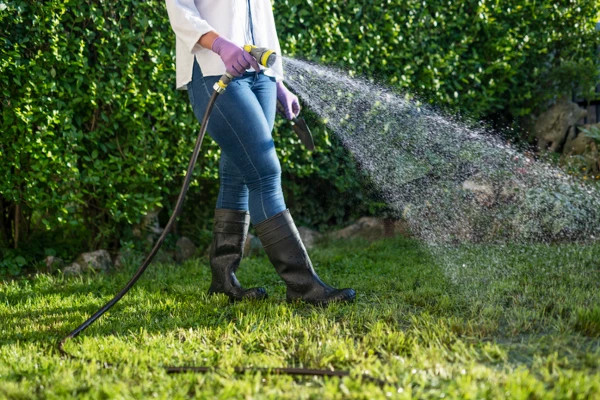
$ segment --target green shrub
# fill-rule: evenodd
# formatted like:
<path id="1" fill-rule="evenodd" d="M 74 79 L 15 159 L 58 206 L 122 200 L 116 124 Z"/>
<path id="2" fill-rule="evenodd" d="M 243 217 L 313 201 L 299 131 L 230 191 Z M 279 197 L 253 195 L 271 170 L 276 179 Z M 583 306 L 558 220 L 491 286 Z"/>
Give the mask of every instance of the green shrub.
<path id="1" fill-rule="evenodd" d="M 1 3 L 0 25 L 3 33 L 0 39 L 0 79 L 2 102 L 2 139 L 0 143 L 0 175 L 9 177 L 0 182 L 3 242 L 12 247 L 22 245 L 38 230 L 77 232 L 71 227 L 86 226 L 82 233 L 90 239 L 79 244 L 83 248 L 105 246 L 119 238 L 119 226 L 136 222 L 148 210 L 161 203 L 179 184 L 192 147 L 196 128 L 193 115 L 183 95 L 174 91 L 173 40 L 162 1 L 122 1 L 10 1 Z M 214 146 L 207 145 L 201 176 L 213 174 L 217 155 Z M 14 232 L 18 219 L 20 233 Z"/>
<path id="2" fill-rule="evenodd" d="M 198 129 L 185 93 L 175 91 L 174 38 L 163 1 L 129 1 L 116 3 L 103 0 L 85 1 L 80 0 L 39 2 L 3 0 L 0 4 L 0 85 L 2 108 L 0 151 L 0 175 L 7 178 L 0 181 L 0 247 L 6 250 L 1 271 L 15 273 L 22 267 L 22 253 L 27 253 L 27 262 L 34 263 L 50 252 L 69 259 L 79 251 L 102 247 L 117 248 L 128 231 L 127 227 L 136 222 L 149 210 L 162 205 L 170 212 L 178 193 Z M 216 145 L 207 137 L 181 226 L 183 232 L 206 229 L 215 202 L 219 153 Z M 307 180 L 318 168 L 309 165 L 310 156 L 303 155 L 291 133 L 287 132 L 278 140 L 280 155 L 288 173 L 292 171 L 294 177 Z M 320 144 L 325 145 L 326 138 L 320 136 Z M 348 184 L 356 186 L 351 176 Z"/>

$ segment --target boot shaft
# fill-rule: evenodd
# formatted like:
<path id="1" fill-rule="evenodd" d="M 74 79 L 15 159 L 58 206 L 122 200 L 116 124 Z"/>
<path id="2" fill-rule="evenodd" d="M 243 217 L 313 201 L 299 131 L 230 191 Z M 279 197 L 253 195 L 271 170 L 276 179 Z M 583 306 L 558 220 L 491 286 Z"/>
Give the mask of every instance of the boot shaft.
<path id="1" fill-rule="evenodd" d="M 212 274 L 212 278 L 209 294 L 223 293 L 233 300 L 250 299 L 262 299 L 267 297 L 266 291 L 262 288 L 243 289 L 238 281 L 235 275 L 243 256 L 243 251 L 248 231 L 250 220 L 248 212 L 224 209 L 216 209 L 215 214 L 213 232 L 213 240 L 210 252 L 210 263 Z"/>
<path id="2" fill-rule="evenodd" d="M 216 209 L 213 226 L 213 241 L 211 247 L 211 258 L 214 256 L 219 256 L 239 254 L 240 260 L 243 255 L 243 250 L 247 235 L 250 222 L 250 217 L 248 212 L 244 211 L 221 209 Z"/>
<path id="3" fill-rule="evenodd" d="M 310 259 L 288 209 L 278 214 L 256 225 L 257 234 L 269 259 L 278 273 L 287 285 L 288 299 L 302 296 L 313 292 L 324 293 L 330 288 L 322 282 L 315 273 Z"/>
<path id="4" fill-rule="evenodd" d="M 213 271 L 213 277 L 218 271 L 218 275 L 234 273 L 238 268 L 243 256 L 243 250 L 249 226 L 250 220 L 248 212 L 242 211 L 222 209 L 216 209 L 215 214 L 213 228 L 213 239 L 210 252 L 210 264 Z"/>

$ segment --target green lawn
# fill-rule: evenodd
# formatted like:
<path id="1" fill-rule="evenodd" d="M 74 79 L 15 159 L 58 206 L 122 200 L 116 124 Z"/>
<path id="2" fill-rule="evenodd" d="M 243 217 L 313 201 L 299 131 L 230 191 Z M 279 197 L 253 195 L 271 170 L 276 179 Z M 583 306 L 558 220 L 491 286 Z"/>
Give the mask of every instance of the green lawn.
<path id="1" fill-rule="evenodd" d="M 205 259 L 180 265 L 155 265 L 108 315 L 66 346 L 69 351 L 81 356 L 116 364 L 112 367 L 60 358 L 55 343 L 113 295 L 136 267 L 135 262 L 116 274 L 69 278 L 41 275 L 32 279 L 0 283 L 0 398 L 193 398 L 442 398 L 600 398 L 600 246 L 522 247 L 501 248 L 488 246 L 431 252 L 411 240 L 399 238 L 370 243 L 360 241 L 327 243 L 311 253 L 322 279 L 339 286 L 353 286 L 358 294 L 355 304 L 323 308 L 284 303 L 285 288 L 264 256 L 245 260 L 238 275 L 244 285 L 264 285 L 272 296 L 267 302 L 229 304 L 224 297 L 206 297 L 210 276 Z M 332 368 L 351 370 L 354 378 L 296 378 L 253 373 L 234 375 L 235 366 Z M 167 375 L 160 365 L 197 365 L 218 366 L 223 369 L 215 373 Z M 391 382 L 385 388 L 358 378 L 364 372 Z"/>

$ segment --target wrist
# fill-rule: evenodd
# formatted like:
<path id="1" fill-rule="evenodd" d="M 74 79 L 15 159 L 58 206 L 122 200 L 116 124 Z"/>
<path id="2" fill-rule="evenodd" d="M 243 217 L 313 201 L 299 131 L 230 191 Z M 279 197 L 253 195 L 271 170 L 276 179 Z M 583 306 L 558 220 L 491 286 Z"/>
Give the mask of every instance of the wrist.
<path id="1" fill-rule="evenodd" d="M 277 81 L 276 84 L 277 92 L 279 96 L 280 93 L 284 93 L 288 90 L 287 89 L 283 83 L 283 81 Z"/>
<path id="2" fill-rule="evenodd" d="M 214 42 L 219 38 L 220 38 L 219 34 L 213 31 L 211 31 L 201 36 L 198 42 L 201 46 L 207 49 L 215 51 L 213 49 Z"/>

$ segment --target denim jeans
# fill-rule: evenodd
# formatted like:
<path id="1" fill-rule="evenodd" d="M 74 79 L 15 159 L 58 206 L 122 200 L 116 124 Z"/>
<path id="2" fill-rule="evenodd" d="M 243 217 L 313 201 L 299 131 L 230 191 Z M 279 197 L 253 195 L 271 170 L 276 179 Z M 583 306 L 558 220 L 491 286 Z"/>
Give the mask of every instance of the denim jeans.
<path id="1" fill-rule="evenodd" d="M 249 210 L 252 223 L 256 224 L 286 209 L 281 186 L 281 167 L 277 157 L 271 132 L 273 128 L 276 109 L 276 91 L 275 78 L 267 76 L 263 73 L 249 72 L 231 82 L 226 91 L 217 98 L 209 122 L 207 132 L 221 148 L 221 155 L 219 167 L 220 186 L 216 209 Z M 198 62 L 194 61 L 192 81 L 187 86 L 190 101 L 197 119 L 202 121 L 209 99 L 213 92 L 212 86 L 221 77 L 217 76 L 203 77 Z"/>

